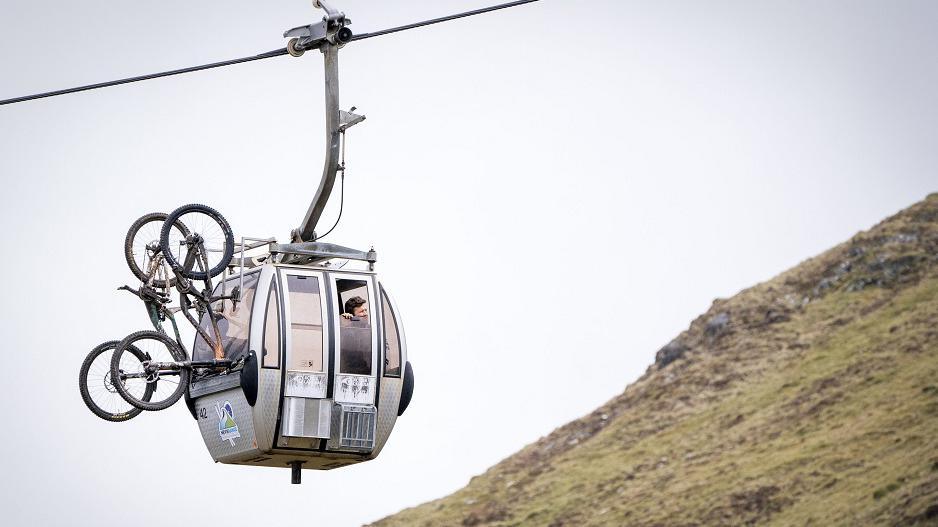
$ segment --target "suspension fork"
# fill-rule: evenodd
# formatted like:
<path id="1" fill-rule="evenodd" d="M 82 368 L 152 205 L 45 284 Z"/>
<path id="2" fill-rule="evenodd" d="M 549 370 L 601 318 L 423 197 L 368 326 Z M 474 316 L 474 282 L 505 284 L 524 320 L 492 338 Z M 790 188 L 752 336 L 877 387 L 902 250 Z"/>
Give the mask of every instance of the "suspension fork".
<path id="1" fill-rule="evenodd" d="M 165 331 L 162 326 L 160 318 L 160 314 L 161 310 L 159 305 L 158 307 L 155 302 L 149 301 L 145 301 L 146 305 L 151 322 L 157 332 L 165 335 Z"/>
<path id="2" fill-rule="evenodd" d="M 177 343 L 180 347 L 180 349 L 185 350 L 186 348 L 182 341 L 178 326 L 172 313 L 164 308 L 165 318 L 168 318 L 172 326 L 175 339 Z"/>
<path id="3" fill-rule="evenodd" d="M 163 334 L 167 334 L 161 321 L 168 319 L 172 326 L 175 340 L 182 350 L 186 349 L 182 341 L 178 326 L 172 313 L 164 306 L 160 305 L 155 302 L 147 301 L 146 305 L 151 322 L 157 332 Z"/>
<path id="4" fill-rule="evenodd" d="M 146 285 L 151 285 L 153 281 L 155 276 L 158 272 L 159 267 L 161 262 L 160 261 L 159 256 L 161 256 L 161 252 L 155 251 L 151 256 L 150 252 L 150 248 L 146 248 L 144 252 L 150 256 L 149 265 L 147 266 L 146 275 L 147 279 L 145 281 Z"/>

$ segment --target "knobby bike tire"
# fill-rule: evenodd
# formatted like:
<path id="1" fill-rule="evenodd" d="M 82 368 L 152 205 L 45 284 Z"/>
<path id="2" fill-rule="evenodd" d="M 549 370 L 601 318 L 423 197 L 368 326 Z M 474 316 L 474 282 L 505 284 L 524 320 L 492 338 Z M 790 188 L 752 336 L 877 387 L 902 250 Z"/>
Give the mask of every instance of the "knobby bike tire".
<path id="1" fill-rule="evenodd" d="M 126 411 L 112 412 L 101 407 L 94 399 L 89 384 L 89 375 L 91 367 L 97 357 L 104 353 L 112 353 L 120 341 L 112 340 L 101 344 L 94 348 L 87 356 L 81 366 L 79 376 L 79 388 L 83 401 L 92 413 L 107 421 L 114 422 L 124 422 L 140 414 L 142 410 L 133 406 Z M 102 385 L 108 392 L 117 393 L 116 389 L 110 381 L 110 356 L 106 362 L 107 374 L 102 381 Z M 128 350 L 139 359 L 144 360 L 144 354 L 133 346 Z M 152 391 L 149 386 L 141 398 L 149 402 Z"/>
<path id="2" fill-rule="evenodd" d="M 120 380 L 120 363 L 122 355 L 135 348 L 135 342 L 145 339 L 151 339 L 159 341 L 166 346 L 175 362 L 187 360 L 187 355 L 174 340 L 162 333 L 151 330 L 145 330 L 132 333 L 118 343 L 111 360 L 111 378 Z M 162 410 L 169 407 L 181 398 L 188 388 L 190 371 L 182 368 L 178 373 L 178 384 L 174 391 L 167 398 L 156 401 L 147 400 L 139 399 L 129 392 L 122 382 L 115 382 L 114 386 L 123 398 L 131 405 L 142 410 L 151 411 Z M 159 380 L 148 382 L 148 390 L 156 391 Z M 146 360 L 152 359 L 148 356 Z"/>
<path id="3" fill-rule="evenodd" d="M 133 252 L 133 242 L 138 232 L 142 227 L 148 223 L 161 223 L 160 231 L 162 231 L 162 225 L 165 221 L 168 215 L 166 213 L 154 212 L 145 215 L 136 220 L 129 229 L 125 239 L 124 249 L 126 262 L 132 273 L 140 280 L 145 283 L 148 281 L 147 270 L 140 267 L 135 258 Z M 154 279 L 152 285 L 157 288 L 163 288 L 172 287 L 176 279 L 171 277 L 167 280 Z M 176 226 L 184 235 L 188 235 L 189 233 L 185 226 L 181 222 L 177 222 Z M 160 240 L 154 240 L 159 244 Z"/>
<path id="4" fill-rule="evenodd" d="M 189 279 L 198 280 L 206 280 L 223 272 L 232 259 L 234 251 L 234 240 L 232 231 L 228 223 L 222 215 L 214 209 L 205 205 L 197 204 L 189 204 L 178 208 L 169 214 L 161 230 L 160 245 L 165 259 L 173 268 Z M 180 220 L 181 216 L 191 213 L 199 213 L 207 215 L 217 224 L 225 238 L 221 260 L 214 266 L 207 270 L 184 269 L 183 262 L 179 262 L 169 243 L 169 235 L 173 224 Z M 193 227 L 186 226 L 189 232 L 193 234 Z"/>

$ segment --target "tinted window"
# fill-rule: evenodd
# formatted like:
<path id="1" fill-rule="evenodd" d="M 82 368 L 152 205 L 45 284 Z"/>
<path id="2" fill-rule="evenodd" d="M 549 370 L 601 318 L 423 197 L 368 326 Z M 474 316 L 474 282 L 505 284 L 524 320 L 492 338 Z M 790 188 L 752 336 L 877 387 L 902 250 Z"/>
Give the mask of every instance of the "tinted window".
<path id="1" fill-rule="evenodd" d="M 279 368 L 280 348 L 280 332 L 279 309 L 279 301 L 276 280 L 272 280 L 270 290 L 268 296 L 265 321 L 263 345 L 263 356 L 262 363 L 263 367 Z"/>
<path id="2" fill-rule="evenodd" d="M 222 336 L 222 345 L 224 349 L 226 358 L 236 360 L 247 353 L 250 319 L 259 273 L 256 272 L 243 276 L 243 290 L 241 294 L 241 300 L 236 305 L 230 300 L 213 302 L 212 309 L 216 314 L 218 328 Z M 193 348 L 193 360 L 210 360 L 214 358 L 214 352 L 201 336 L 197 334 Z M 234 276 L 216 286 L 213 292 L 213 296 L 221 295 L 224 284 L 225 294 L 230 294 L 234 287 L 239 286 L 239 278 Z M 199 324 L 211 338 L 215 338 L 212 326 L 206 312 Z"/>
<path id="3" fill-rule="evenodd" d="M 288 369 L 293 370 L 316 371 L 323 371 L 323 340 L 322 309 L 319 282 L 318 277 L 310 276 L 287 275 L 287 285 L 289 293 L 291 316 L 290 324 L 291 346 Z"/>
<path id="4" fill-rule="evenodd" d="M 372 334 L 370 313 L 372 308 L 368 293 L 367 282 L 363 280 L 356 280 L 338 279 L 336 283 L 339 294 L 339 300 L 338 312 L 342 314 L 340 320 L 340 373 L 368 375 L 372 374 Z"/>
<path id="5" fill-rule="evenodd" d="M 397 322 L 387 297 L 382 290 L 382 306 L 385 328 L 385 376 L 396 377 L 400 377 L 401 373 L 401 353 L 399 332 Z"/>

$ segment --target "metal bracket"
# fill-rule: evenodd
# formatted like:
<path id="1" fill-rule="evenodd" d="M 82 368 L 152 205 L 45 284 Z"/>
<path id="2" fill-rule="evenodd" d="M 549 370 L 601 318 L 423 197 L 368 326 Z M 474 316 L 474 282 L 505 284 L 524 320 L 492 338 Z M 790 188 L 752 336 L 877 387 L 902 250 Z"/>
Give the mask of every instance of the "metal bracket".
<path id="1" fill-rule="evenodd" d="M 328 35 L 327 24 L 325 20 L 321 22 L 304 26 L 299 26 L 284 32 L 284 37 L 294 39 L 289 42 L 288 50 L 292 56 L 301 56 L 306 50 L 316 48 Z"/>
<path id="2" fill-rule="evenodd" d="M 342 132 L 366 119 L 366 116 L 353 113 L 356 108 L 352 107 L 350 111 L 339 110 L 339 122 L 338 131 Z"/>
<path id="3" fill-rule="evenodd" d="M 313 0 L 314 7 L 319 8 L 324 10 L 327 14 L 324 18 L 324 20 L 329 21 L 337 21 L 345 19 L 345 14 L 330 6 L 324 2 L 320 0 Z"/>
<path id="4" fill-rule="evenodd" d="M 301 484 L 301 471 L 302 465 L 307 462 L 304 460 L 295 460 L 288 463 L 291 468 L 291 484 Z"/>

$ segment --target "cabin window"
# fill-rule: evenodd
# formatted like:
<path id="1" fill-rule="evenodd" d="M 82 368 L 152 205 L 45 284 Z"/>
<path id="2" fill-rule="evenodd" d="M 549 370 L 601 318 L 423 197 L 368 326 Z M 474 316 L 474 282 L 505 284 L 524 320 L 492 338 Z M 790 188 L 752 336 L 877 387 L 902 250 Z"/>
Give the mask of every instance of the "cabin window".
<path id="1" fill-rule="evenodd" d="M 267 301 L 264 330 L 262 366 L 270 368 L 279 368 L 280 360 L 280 330 L 279 307 L 279 299 L 276 280 L 272 279 Z"/>
<path id="2" fill-rule="evenodd" d="M 401 373 L 401 357 L 400 336 L 398 328 L 398 323 L 389 301 L 383 290 L 381 295 L 385 334 L 385 340 L 384 344 L 385 348 L 385 371 L 384 375 L 390 377 L 400 377 Z"/>
<path id="3" fill-rule="evenodd" d="M 340 326 L 340 363 L 339 373 L 349 374 L 372 375 L 372 328 L 370 315 L 372 307 L 368 292 L 367 281 L 361 280 L 337 279 L 336 283 L 338 292 L 338 311 L 341 315 L 339 320 Z"/>
<path id="4" fill-rule="evenodd" d="M 322 307 L 319 280 L 316 276 L 287 275 L 287 286 L 289 294 L 291 316 L 290 325 L 291 346 L 288 369 L 319 372 L 323 371 L 323 336 Z"/>
<path id="5" fill-rule="evenodd" d="M 227 359 L 235 360 L 247 354 L 250 320 L 254 299 L 254 295 L 258 280 L 258 272 L 243 275 L 243 288 L 240 301 L 235 304 L 230 300 L 217 301 L 211 305 L 216 315 L 218 328 L 222 337 L 222 345 Z M 214 351 L 198 333 L 193 348 L 193 360 L 210 360 L 214 358 Z M 213 292 L 213 296 L 220 296 L 224 287 L 225 294 L 230 295 L 233 289 L 239 286 L 240 280 L 238 276 L 233 276 L 216 286 Z M 200 321 L 200 326 L 214 341 L 215 335 L 207 312 Z"/>

